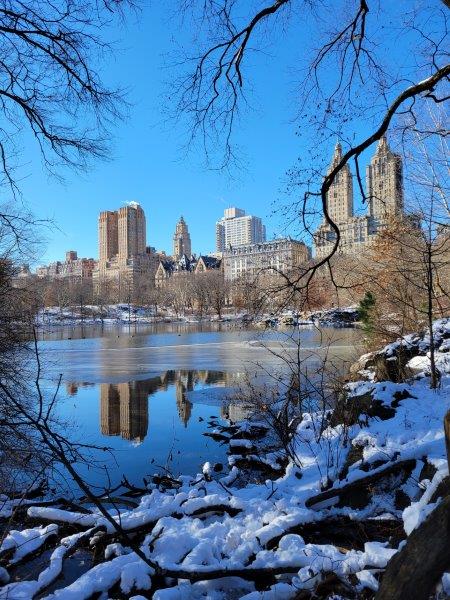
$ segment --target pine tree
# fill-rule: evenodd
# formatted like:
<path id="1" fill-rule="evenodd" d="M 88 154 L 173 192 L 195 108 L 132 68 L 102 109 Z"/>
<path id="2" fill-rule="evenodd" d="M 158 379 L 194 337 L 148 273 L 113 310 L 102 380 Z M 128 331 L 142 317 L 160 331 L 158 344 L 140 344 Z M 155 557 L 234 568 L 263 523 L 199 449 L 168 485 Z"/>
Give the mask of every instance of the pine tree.
<path id="1" fill-rule="evenodd" d="M 374 325 L 372 312 L 375 305 L 375 297 L 372 292 L 366 291 L 364 298 L 360 302 L 358 307 L 358 311 L 359 319 L 363 325 L 363 330 L 369 335 L 373 333 L 374 329 Z"/>

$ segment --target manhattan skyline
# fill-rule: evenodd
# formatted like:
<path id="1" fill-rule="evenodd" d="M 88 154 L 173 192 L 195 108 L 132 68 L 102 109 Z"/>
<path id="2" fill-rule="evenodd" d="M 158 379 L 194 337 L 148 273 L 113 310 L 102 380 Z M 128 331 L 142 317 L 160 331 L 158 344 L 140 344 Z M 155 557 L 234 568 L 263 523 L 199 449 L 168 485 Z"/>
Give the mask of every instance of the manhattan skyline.
<path id="1" fill-rule="evenodd" d="M 173 39 L 173 31 L 164 8 L 156 3 L 142 8 L 138 16 L 126 23 L 107 30 L 108 38 L 117 42 L 117 53 L 107 56 L 101 64 L 102 74 L 107 82 L 126 90 L 129 117 L 111 125 L 111 157 L 109 161 L 95 161 L 87 173 L 63 172 L 65 183 L 50 177 L 42 166 L 37 146 L 25 135 L 18 170 L 23 199 L 38 219 L 53 219 L 55 227 L 44 232 L 46 240 L 34 258 L 33 265 L 59 260 L 67 249 L 77 249 L 79 256 L 96 256 L 97 240 L 96 218 L 100 211 L 120 207 L 131 201 L 139 202 L 147 215 L 147 236 L 149 244 L 170 254 L 174 225 L 182 214 L 189 225 L 193 248 L 199 254 L 214 250 L 215 223 L 227 206 L 239 206 L 263 219 L 267 228 L 267 238 L 288 235 L 299 237 L 298 223 L 291 229 L 281 213 L 273 214 L 274 207 L 293 200 L 285 194 L 287 172 L 314 144 L 307 130 L 299 131 L 298 123 L 291 122 L 295 117 L 286 106 L 285 91 L 294 88 L 301 76 L 279 66 L 288 63 L 286 59 L 299 52 L 302 40 L 297 36 L 288 35 L 270 47 L 270 52 L 253 57 L 252 80 L 254 91 L 251 107 L 237 127 L 235 139 L 244 168 L 228 173 L 205 169 L 202 148 L 194 148 L 187 154 L 185 146 L 187 125 L 174 124 L 164 112 L 170 102 L 170 92 L 164 83 L 174 74 L 167 66 L 179 43 L 189 49 L 190 34 L 177 29 L 177 45 Z M 324 164 L 328 164 L 334 143 L 334 137 L 320 154 Z M 369 124 L 354 122 L 351 126 L 362 135 Z M 401 55 L 401 50 L 393 50 L 392 59 L 408 62 L 408 57 Z"/>

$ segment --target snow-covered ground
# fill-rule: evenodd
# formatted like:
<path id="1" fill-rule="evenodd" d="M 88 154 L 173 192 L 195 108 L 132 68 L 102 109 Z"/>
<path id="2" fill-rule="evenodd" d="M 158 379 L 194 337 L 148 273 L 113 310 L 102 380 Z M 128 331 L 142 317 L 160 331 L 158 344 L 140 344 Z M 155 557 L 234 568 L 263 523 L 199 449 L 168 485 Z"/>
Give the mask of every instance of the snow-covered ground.
<path id="1" fill-rule="evenodd" d="M 219 317 L 211 314 L 200 317 L 195 314 L 178 315 L 170 308 L 159 307 L 156 315 L 154 308 L 146 306 L 129 305 L 125 303 L 100 306 L 94 305 L 84 305 L 82 312 L 79 306 L 73 306 L 65 308 L 55 307 L 47 307 L 39 311 L 36 320 L 38 325 L 53 326 L 51 325 L 93 324 L 148 323 L 177 321 L 182 322 L 217 321 Z M 301 318 L 295 311 L 286 310 L 279 314 L 248 315 L 247 313 L 230 308 L 225 310 L 221 321 L 242 321 L 249 322 L 253 321 L 258 325 L 264 327 L 279 327 L 297 325 L 313 325 L 337 327 L 353 326 L 358 320 L 357 307 L 332 308 L 307 314 Z"/>
<path id="2" fill-rule="evenodd" d="M 176 315 L 172 309 L 159 309 L 156 315 L 153 308 L 126 304 L 112 304 L 100 307 L 96 305 L 84 305 L 82 312 L 79 306 L 63 308 L 57 307 L 47 307 L 39 311 L 36 320 L 38 326 L 76 325 L 81 323 L 85 325 L 94 324 L 113 324 L 175 322 L 185 322 L 214 321 L 218 320 L 217 316 L 207 315 L 200 318 L 194 314 L 182 316 Z M 227 312 L 222 316 L 222 321 L 241 320 L 244 313 L 233 312 Z"/>
<path id="3" fill-rule="evenodd" d="M 448 474 L 443 425 L 444 414 L 450 409 L 450 319 L 435 322 L 436 358 L 441 375 L 439 389 L 430 390 L 428 337 L 415 338 L 416 355 L 410 359 L 416 376 L 407 382 L 377 381 L 370 367 L 361 373 L 361 379 L 348 384 L 340 406 L 341 414 L 352 415 L 345 426 L 334 414 L 305 413 L 298 425 L 295 440 L 296 465 L 290 460 L 281 475 L 261 483 L 242 485 L 236 452 L 253 452 L 252 430 L 257 424 L 244 422 L 230 436 L 230 471 L 218 478 L 209 462 L 195 478 L 181 476 L 173 489 L 162 489 L 150 483 L 148 493 L 140 498 L 138 508 L 111 511 L 112 518 L 135 537 L 136 549 L 117 535 L 112 524 L 94 508 L 87 514 L 51 507 L 30 506 L 28 514 L 38 526 L 10 533 L 0 545 L 0 557 L 8 553 L 9 561 L 0 572 L 0 598 L 32 598 L 45 590 L 61 571 L 64 560 L 76 545 L 98 546 L 106 560 L 84 572 L 74 582 L 45 596 L 49 600 L 81 600 L 100 592 L 103 598 L 115 597 L 111 587 L 136 600 L 151 591 L 155 600 L 214 599 L 278 600 L 296 598 L 300 590 L 314 590 L 333 574 L 336 597 L 344 597 L 339 586 L 368 598 L 376 592 L 383 569 L 409 536 L 440 502 L 435 490 Z M 24 558 L 55 533 L 55 528 L 67 523 L 77 526 L 77 531 L 60 539 L 46 566 L 34 581 L 6 581 L 14 572 L 14 563 Z M 384 529 L 393 533 L 384 539 L 351 540 L 351 533 L 340 537 L 330 523 L 349 530 L 356 524 L 367 532 Z M 386 359 L 393 359 L 399 346 L 413 342 L 411 337 L 381 350 Z M 277 451 L 260 458 L 279 469 Z M 4 499 L 1 511 L 8 517 L 15 503 Z M 449 585 L 450 576 L 445 574 L 440 587 Z M 137 547 L 145 554 L 146 562 L 136 554 Z"/>

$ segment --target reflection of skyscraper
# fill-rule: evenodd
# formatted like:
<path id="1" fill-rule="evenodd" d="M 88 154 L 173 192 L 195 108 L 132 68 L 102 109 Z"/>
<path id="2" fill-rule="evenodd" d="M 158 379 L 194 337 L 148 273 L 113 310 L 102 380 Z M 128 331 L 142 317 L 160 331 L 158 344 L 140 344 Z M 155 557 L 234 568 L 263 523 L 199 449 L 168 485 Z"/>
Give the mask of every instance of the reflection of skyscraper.
<path id="1" fill-rule="evenodd" d="M 101 384 L 101 430 L 104 435 L 121 435 L 124 439 L 136 441 L 143 441 L 147 433 L 148 427 L 148 387 L 145 382 L 141 381 L 114 384 Z"/>
<path id="2" fill-rule="evenodd" d="M 77 395 L 78 392 L 80 388 L 85 388 L 92 387 L 94 384 L 87 382 L 66 382 L 66 391 L 68 395 L 73 396 Z"/>
<path id="3" fill-rule="evenodd" d="M 134 382 L 118 384 L 120 400 L 120 414 L 121 434 L 124 439 L 141 441 L 146 437 L 148 426 L 148 392 L 144 383 L 139 381 Z"/>
<path id="4" fill-rule="evenodd" d="M 192 414 L 193 403 L 188 399 L 188 392 L 193 391 L 197 384 L 221 386 L 234 384 L 234 375 L 215 371 L 168 370 L 157 376 L 150 379 L 116 384 L 100 384 L 100 422 L 102 435 L 111 436 L 121 436 L 125 439 L 135 441 L 143 441 L 147 434 L 149 422 L 148 411 L 148 397 L 160 390 L 168 390 L 172 385 L 175 390 L 175 397 L 179 418 L 186 428 Z"/>
<path id="5" fill-rule="evenodd" d="M 115 436 L 120 434 L 120 399 L 118 389 L 116 385 L 106 384 L 101 384 L 100 388 L 101 402 L 101 431 L 103 435 Z"/>
<path id="6" fill-rule="evenodd" d="M 78 390 L 78 386 L 76 383 L 72 382 L 68 382 L 67 384 L 66 382 L 66 390 L 67 394 L 71 396 L 75 396 L 77 394 Z"/>
<path id="7" fill-rule="evenodd" d="M 191 416 L 192 410 L 192 404 L 188 399 L 186 395 L 186 391 L 192 391 L 193 387 L 193 371 L 178 371 L 176 374 L 175 380 L 176 400 L 178 412 L 181 420 L 186 427 Z"/>

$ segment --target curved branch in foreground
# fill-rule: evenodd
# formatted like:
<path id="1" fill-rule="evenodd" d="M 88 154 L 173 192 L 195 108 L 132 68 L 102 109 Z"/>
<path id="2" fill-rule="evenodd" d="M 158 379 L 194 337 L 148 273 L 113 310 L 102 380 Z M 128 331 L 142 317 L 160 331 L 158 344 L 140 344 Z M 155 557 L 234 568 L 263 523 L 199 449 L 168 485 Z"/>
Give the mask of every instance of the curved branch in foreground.
<path id="1" fill-rule="evenodd" d="M 321 201 L 322 209 L 326 223 L 328 223 L 336 235 L 335 243 L 329 254 L 308 269 L 295 280 L 291 281 L 288 275 L 282 274 L 286 281 L 287 286 L 293 287 L 299 290 L 307 286 L 318 269 L 323 266 L 329 263 L 330 259 L 335 255 L 338 249 L 341 236 L 338 225 L 333 221 L 329 214 L 327 206 L 327 194 L 335 178 L 345 165 L 353 158 L 359 157 L 361 153 L 381 138 L 387 131 L 392 120 L 400 106 L 407 100 L 414 98 L 420 94 L 433 91 L 438 83 L 450 77 L 450 64 L 446 64 L 427 78 L 417 83 L 410 86 L 400 93 L 389 107 L 381 123 L 374 133 L 366 138 L 363 142 L 351 148 L 343 155 L 341 160 L 336 165 L 325 177 L 321 189 Z M 302 286 L 298 286 L 299 282 L 306 277 L 306 283 Z"/>

